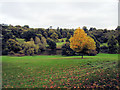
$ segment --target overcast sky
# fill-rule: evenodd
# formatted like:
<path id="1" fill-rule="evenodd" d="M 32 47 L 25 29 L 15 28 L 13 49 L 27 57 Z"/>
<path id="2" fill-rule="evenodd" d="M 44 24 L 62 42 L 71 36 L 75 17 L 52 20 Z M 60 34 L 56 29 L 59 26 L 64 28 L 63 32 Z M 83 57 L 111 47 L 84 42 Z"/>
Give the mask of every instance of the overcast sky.
<path id="1" fill-rule="evenodd" d="M 74 28 L 86 26 L 89 28 L 90 27 L 102 28 L 103 29 L 105 28 L 110 29 L 114 29 L 117 27 L 118 23 L 118 0 L 0 0 L 0 23 L 16 25 L 28 25 L 31 27 L 35 28 L 39 27 L 44 28 L 48 28 L 49 26 L 53 26 L 53 28 L 58 28 L 56 27 L 65 28 Z"/>

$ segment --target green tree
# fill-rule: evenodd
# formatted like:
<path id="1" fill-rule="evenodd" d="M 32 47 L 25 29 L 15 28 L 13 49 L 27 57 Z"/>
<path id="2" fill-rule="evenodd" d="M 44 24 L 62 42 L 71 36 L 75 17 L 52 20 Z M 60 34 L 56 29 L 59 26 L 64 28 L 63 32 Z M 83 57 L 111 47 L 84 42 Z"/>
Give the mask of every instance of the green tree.
<path id="1" fill-rule="evenodd" d="M 82 29 L 86 32 L 84 33 L 88 33 L 88 30 L 86 26 L 85 25 Z"/>
<path id="2" fill-rule="evenodd" d="M 29 28 L 29 25 L 25 25 L 22 27 Z"/>
<path id="3" fill-rule="evenodd" d="M 39 44 L 35 45 L 34 50 L 34 54 L 37 54 L 41 52 L 40 50 L 39 52 L 39 45 L 37 45 Z"/>
<path id="4" fill-rule="evenodd" d="M 43 35 L 46 39 L 48 36 L 47 32 L 44 32 Z"/>
<path id="5" fill-rule="evenodd" d="M 17 41 L 13 39 L 9 39 L 6 44 L 6 48 L 8 48 L 10 53 L 10 51 L 12 51 L 16 53 L 22 49 L 20 45 Z"/>
<path id="6" fill-rule="evenodd" d="M 118 33 L 118 36 L 116 38 L 118 41 L 120 47 L 120 33 Z"/>
<path id="7" fill-rule="evenodd" d="M 56 44 L 52 39 L 48 38 L 47 40 L 47 44 L 48 44 L 50 49 L 55 49 L 56 48 Z"/>
<path id="8" fill-rule="evenodd" d="M 48 37 L 50 37 L 54 32 L 54 30 L 50 29 L 48 32 Z"/>
<path id="9" fill-rule="evenodd" d="M 71 36 L 71 35 L 68 31 L 67 36 L 68 41 L 69 40 Z"/>
<path id="10" fill-rule="evenodd" d="M 108 43 L 109 53 L 117 53 L 117 45 L 118 41 L 116 40 L 114 36 L 112 36 L 108 41 L 107 45 Z"/>
<path id="11" fill-rule="evenodd" d="M 34 48 L 29 48 L 26 52 L 27 55 L 34 55 Z"/>
<path id="12" fill-rule="evenodd" d="M 93 38 L 96 43 L 96 47 L 97 55 L 100 51 L 100 44 L 98 40 L 96 39 L 94 35 L 90 34 L 88 35 Z"/>
<path id="13" fill-rule="evenodd" d="M 118 54 L 119 52 L 120 54 L 120 32 L 117 38 L 119 46 Z"/>
<path id="14" fill-rule="evenodd" d="M 40 37 L 35 37 L 35 44 L 39 44 L 41 42 L 39 38 Z"/>
<path id="15" fill-rule="evenodd" d="M 58 35 L 54 32 L 50 37 L 55 41 L 58 41 Z"/>
<path id="16" fill-rule="evenodd" d="M 116 26 L 118 27 L 114 30 L 116 30 L 120 31 L 120 26 Z"/>
<path id="17" fill-rule="evenodd" d="M 42 34 L 37 34 L 37 37 L 41 38 L 40 39 L 41 41 Z"/>
<path id="18" fill-rule="evenodd" d="M 31 38 L 35 38 L 36 35 L 37 37 L 36 33 L 31 30 L 29 31 L 30 30 L 26 31 L 25 31 L 22 36 L 24 37 L 25 41 L 30 41 Z"/>
<path id="19" fill-rule="evenodd" d="M 42 36 L 40 42 L 41 40 L 41 42 L 45 47 L 46 43 L 47 45 L 46 38 Z"/>
<path id="20" fill-rule="evenodd" d="M 44 45 L 41 43 L 38 44 L 39 48 L 39 52 L 38 50 L 39 53 L 45 50 L 46 49 L 45 45 Z"/>
<path id="21" fill-rule="evenodd" d="M 75 51 L 73 51 L 70 47 L 70 43 L 68 42 L 62 46 L 62 55 L 70 56 L 75 55 Z"/>
<path id="22" fill-rule="evenodd" d="M 29 42 L 24 42 L 23 46 L 25 55 L 34 55 L 35 48 L 36 44 L 35 46 L 34 41 L 27 41 Z"/>
<path id="23" fill-rule="evenodd" d="M 9 39 L 16 39 L 16 37 L 10 32 L 8 33 L 6 33 L 3 37 L 3 39 L 5 42 Z"/>

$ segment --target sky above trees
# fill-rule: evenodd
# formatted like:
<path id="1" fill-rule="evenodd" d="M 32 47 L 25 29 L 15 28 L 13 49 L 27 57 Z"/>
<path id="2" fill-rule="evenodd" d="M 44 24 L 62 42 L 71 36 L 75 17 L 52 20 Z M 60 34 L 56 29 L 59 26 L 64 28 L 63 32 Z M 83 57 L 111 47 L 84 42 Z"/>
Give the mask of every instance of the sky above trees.
<path id="1" fill-rule="evenodd" d="M 15 25 L 28 25 L 31 27 L 37 28 L 38 27 L 48 28 L 49 26 L 53 26 L 53 28 L 61 27 L 62 28 L 74 28 L 86 26 L 89 28 L 89 27 L 104 28 L 110 29 L 114 29 L 117 27 L 118 23 L 118 1 L 116 0 L 58 0 L 60 1 L 56 0 L 1 0 L 0 3 L 0 23 L 10 24 Z"/>

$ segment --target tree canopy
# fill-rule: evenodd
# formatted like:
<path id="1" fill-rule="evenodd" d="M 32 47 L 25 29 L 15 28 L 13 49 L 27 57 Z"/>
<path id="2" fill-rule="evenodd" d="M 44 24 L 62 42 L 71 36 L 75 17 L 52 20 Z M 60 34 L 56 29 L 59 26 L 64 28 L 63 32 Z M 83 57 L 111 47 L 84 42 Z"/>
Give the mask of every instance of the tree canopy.
<path id="1" fill-rule="evenodd" d="M 113 48 L 117 48 L 116 49 L 117 53 L 120 45 L 120 35 L 119 30 L 120 32 L 120 26 L 119 26 L 114 30 L 102 29 L 98 29 L 94 27 L 90 27 L 89 29 L 85 26 L 81 29 L 75 31 L 75 29 L 74 28 L 70 29 L 66 28 L 59 28 L 55 29 L 51 28 L 44 29 L 46 28 L 32 28 L 27 25 L 22 26 L 18 25 L 15 26 L 11 25 L 4 24 L 0 24 L 1 29 L 2 27 L 0 36 L 2 43 L 2 54 L 4 55 L 8 55 L 10 51 L 12 55 L 14 52 L 15 54 L 22 53 L 26 55 L 26 53 L 24 53 L 24 50 L 26 50 L 24 45 L 21 45 L 25 42 L 34 41 L 35 48 L 30 50 L 28 50 L 34 54 L 36 54 L 38 50 L 38 54 L 45 50 L 50 49 L 62 49 L 61 48 L 61 45 L 60 48 L 58 46 L 64 43 L 65 42 L 71 43 L 72 44 L 68 45 L 70 49 L 67 50 L 67 51 L 72 49 L 74 52 L 87 53 L 91 53 L 91 56 L 94 50 L 95 52 L 95 47 L 98 54 L 100 52 L 102 53 L 107 52 L 105 53 L 110 53 L 110 49 L 111 51 L 112 53 L 116 53 L 116 52 L 112 52 L 112 50 L 116 50 Z M 8 46 L 10 43 L 11 47 L 17 47 L 13 44 L 11 44 L 10 39 L 14 39 L 11 41 L 15 40 L 15 42 L 19 42 L 19 47 L 22 47 L 22 50 L 15 52 L 9 48 L 8 47 Z M 112 47 L 111 46 L 114 40 L 111 41 L 112 36 L 114 36 L 114 39 L 118 41 L 118 43 Z M 104 45 L 107 47 L 106 50 L 104 48 L 100 48 Z M 67 47 L 65 48 L 64 46 L 64 51 L 68 48 Z M 27 43 L 28 47 L 30 46 Z M 109 45 L 107 44 L 109 41 Z M 77 54 L 78 56 L 78 53 L 74 53 Z M 62 42 L 59 41 L 63 40 L 62 41 Z M 69 41 L 71 40 L 71 42 Z M 30 48 L 32 48 L 31 46 Z M 38 48 L 39 46 L 39 50 Z M 109 51 L 108 49 L 109 47 Z M 71 39 L 70 38 L 71 36 Z M 9 39 L 9 42 L 8 41 Z M 48 47 L 49 45 L 49 48 Z M 34 53 L 33 52 L 34 50 Z"/>
<path id="2" fill-rule="evenodd" d="M 95 39 L 93 39 L 89 36 L 87 35 L 83 29 L 82 29 L 79 28 L 75 30 L 74 34 L 70 39 L 70 48 L 75 51 L 81 53 L 88 53 L 92 50 L 95 50 L 96 48 L 96 44 L 94 40 Z"/>

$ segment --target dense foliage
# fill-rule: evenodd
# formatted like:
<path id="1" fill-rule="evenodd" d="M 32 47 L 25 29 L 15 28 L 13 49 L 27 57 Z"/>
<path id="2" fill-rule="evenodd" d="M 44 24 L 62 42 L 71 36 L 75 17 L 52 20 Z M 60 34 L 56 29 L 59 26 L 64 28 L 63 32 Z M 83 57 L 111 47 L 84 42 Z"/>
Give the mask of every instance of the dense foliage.
<path id="1" fill-rule="evenodd" d="M 75 51 L 73 51 L 70 47 L 70 43 L 67 42 L 67 43 L 62 46 L 62 55 L 72 56 L 75 55 Z"/>
<path id="2" fill-rule="evenodd" d="M 48 38 L 47 41 L 48 44 L 50 49 L 55 49 L 56 48 L 56 44 L 52 39 Z"/>
<path id="3" fill-rule="evenodd" d="M 94 51 L 95 49 L 96 51 L 96 45 L 94 39 L 93 39 L 89 36 L 87 36 L 87 35 L 83 29 L 78 28 L 77 30 L 76 28 L 76 32 L 75 30 L 73 37 L 70 38 L 70 48 L 79 53 L 86 54 L 88 54 Z"/>
<path id="4" fill-rule="evenodd" d="M 58 27 L 57 29 L 47 28 L 48 29 L 40 28 L 31 28 L 27 25 L 22 26 L 18 25 L 14 26 L 12 25 L 0 24 L 1 29 L 2 33 L 1 35 L 0 33 L 0 38 L 2 41 L 2 54 L 4 55 L 13 54 L 17 54 L 30 55 L 41 54 L 42 52 L 43 51 L 47 49 L 55 49 L 59 48 L 57 46 L 59 42 L 66 42 L 70 43 L 70 37 L 72 37 L 75 33 L 74 34 L 75 29 L 71 29 L 61 28 Z M 120 26 L 118 26 L 115 30 L 99 29 L 94 28 L 86 29 L 88 28 L 84 26 L 83 28 L 82 28 L 84 32 L 88 35 L 86 39 L 87 39 L 89 43 L 86 44 L 87 45 L 85 46 L 90 48 L 90 46 L 88 46 L 90 42 L 94 40 L 96 44 L 96 49 L 97 53 L 101 52 L 110 53 L 112 52 L 109 50 L 114 50 L 114 48 L 116 48 L 115 50 L 117 51 L 111 53 L 119 53 L 118 50 L 118 48 L 120 44 Z M 116 41 L 116 45 L 114 45 L 114 47 L 109 46 L 112 45 L 112 41 L 109 40 L 113 37 L 112 36 L 114 37 L 114 41 Z M 106 51 L 100 47 L 103 47 L 104 43 L 108 49 Z M 63 50 L 65 51 L 65 48 L 60 48 Z M 90 39 L 91 36 L 94 39 Z M 30 46 L 31 42 L 33 46 Z M 84 45 L 80 47 L 81 48 L 83 48 Z M 82 36 L 82 33 L 79 34 Z M 11 43 L 15 42 L 14 43 L 14 44 Z M 61 45 L 60 47 L 62 47 Z M 64 39 L 65 38 L 67 39 Z M 108 43 L 110 44 L 107 44 Z"/>
<path id="5" fill-rule="evenodd" d="M 109 54 L 110 53 L 117 53 L 117 43 L 118 43 L 116 39 L 112 36 L 108 41 Z"/>

